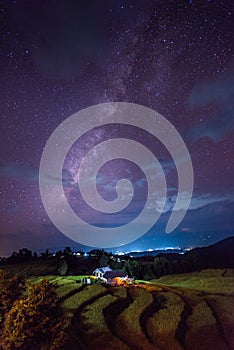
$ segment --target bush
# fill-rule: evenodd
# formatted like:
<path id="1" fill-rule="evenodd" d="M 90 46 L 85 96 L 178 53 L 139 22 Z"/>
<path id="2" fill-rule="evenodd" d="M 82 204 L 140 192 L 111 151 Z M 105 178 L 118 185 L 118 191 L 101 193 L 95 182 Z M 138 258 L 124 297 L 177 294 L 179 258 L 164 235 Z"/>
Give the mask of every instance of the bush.
<path id="1" fill-rule="evenodd" d="M 28 295 L 16 301 L 13 306 L 5 316 L 2 332 L 2 350 L 29 349 L 59 349 L 65 341 L 65 334 L 63 330 L 63 318 L 62 313 L 57 303 L 58 299 L 55 289 L 56 287 L 46 280 L 43 280 L 41 283 L 32 285 L 30 286 Z"/>
<path id="2" fill-rule="evenodd" d="M 0 330 L 3 322 L 5 314 L 10 310 L 14 303 L 22 294 L 25 289 L 25 279 L 22 277 L 17 276 L 11 277 L 7 274 L 3 272 L 0 275 Z"/>

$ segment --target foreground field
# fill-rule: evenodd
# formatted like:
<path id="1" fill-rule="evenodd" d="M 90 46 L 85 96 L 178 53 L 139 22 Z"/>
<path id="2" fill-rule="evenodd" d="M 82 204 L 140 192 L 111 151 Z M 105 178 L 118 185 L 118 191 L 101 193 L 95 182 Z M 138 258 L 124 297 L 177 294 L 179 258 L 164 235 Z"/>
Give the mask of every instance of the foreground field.
<path id="1" fill-rule="evenodd" d="M 139 281 L 138 286 L 118 287 L 107 288 L 101 285 L 82 285 L 80 281 L 82 276 L 70 276 L 62 277 L 50 276 L 49 279 L 56 284 L 61 304 L 67 315 L 67 324 L 70 341 L 68 348 L 73 349 L 122 350 L 149 350 L 153 349 L 180 350 L 184 349 L 195 350 L 211 349 L 216 350 L 229 350 L 234 349 L 234 321 L 233 306 L 234 283 L 233 270 L 206 270 L 196 273 L 163 277 L 157 280 L 146 283 Z M 29 278 L 31 282 L 38 281 L 40 277 Z"/>
<path id="2" fill-rule="evenodd" d="M 234 271 L 230 269 L 224 270 L 205 270 L 197 273 L 169 276 L 147 282 L 139 280 L 137 286 L 107 287 L 99 284 L 87 285 L 82 285 L 81 281 L 83 276 L 70 276 L 60 277 L 52 275 L 45 277 L 57 285 L 57 292 L 60 297 L 59 301 L 67 316 L 67 332 L 69 336 L 69 343 L 65 349 L 120 350 L 201 350 L 205 349 L 220 350 L 229 350 L 234 349 L 234 315 L 233 311 L 234 279 Z M 40 276 L 27 278 L 29 283 L 38 282 L 44 277 Z"/>

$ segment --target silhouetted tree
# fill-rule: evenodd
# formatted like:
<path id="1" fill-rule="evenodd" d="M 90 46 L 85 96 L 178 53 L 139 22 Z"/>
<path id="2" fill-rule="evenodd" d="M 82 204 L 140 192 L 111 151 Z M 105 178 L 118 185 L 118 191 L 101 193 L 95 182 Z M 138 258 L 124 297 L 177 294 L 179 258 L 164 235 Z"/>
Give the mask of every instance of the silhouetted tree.
<path id="1" fill-rule="evenodd" d="M 46 259 L 50 257 L 51 255 L 48 248 L 44 251 L 46 252 L 42 252 L 40 255 L 40 256 L 42 259 Z"/>
<path id="2" fill-rule="evenodd" d="M 149 280 L 154 278 L 155 276 L 155 275 L 152 268 L 152 263 L 149 263 L 145 264 L 142 272 L 143 276 L 144 281 L 145 280 Z"/>
<path id="3" fill-rule="evenodd" d="M 125 261 L 123 268 L 123 270 L 127 272 L 128 275 L 134 277 L 134 278 L 138 278 L 140 277 L 139 274 L 139 264 L 136 260 L 132 260 L 128 259 L 130 260 Z"/>
<path id="4" fill-rule="evenodd" d="M 100 259 L 103 254 L 107 254 L 106 253 L 102 248 L 102 250 L 98 249 L 94 249 L 88 252 L 89 257 L 90 256 L 94 256 Z"/>
<path id="5" fill-rule="evenodd" d="M 63 252 L 64 255 L 68 255 L 72 254 L 72 252 L 71 248 L 67 246 L 67 248 L 66 246 Z"/>
<path id="6" fill-rule="evenodd" d="M 20 261 L 27 261 L 32 260 L 32 254 L 31 250 L 30 250 L 26 248 L 22 248 L 24 249 L 20 249 L 19 252 L 18 257 L 19 255 Z"/>
<path id="7" fill-rule="evenodd" d="M 154 274 L 158 277 L 165 275 L 172 271 L 172 265 L 168 259 L 164 257 L 157 257 L 153 259 L 155 260 L 154 261 L 153 266 Z"/>
<path id="8" fill-rule="evenodd" d="M 58 268 L 57 269 L 58 274 L 61 276 L 63 276 L 67 274 L 68 269 L 68 265 L 65 259 L 60 259 Z"/>
<path id="9" fill-rule="evenodd" d="M 99 261 L 99 265 L 102 267 L 107 266 L 109 259 L 109 257 L 105 254 L 103 254 L 100 259 Z"/>
<path id="10" fill-rule="evenodd" d="M 59 258 L 59 257 L 63 256 L 63 252 L 60 250 L 56 252 L 55 256 Z"/>
<path id="11" fill-rule="evenodd" d="M 122 269 L 123 265 L 123 263 L 118 256 L 117 258 L 115 257 L 113 257 L 113 258 L 109 260 L 109 266 L 113 269 Z"/>

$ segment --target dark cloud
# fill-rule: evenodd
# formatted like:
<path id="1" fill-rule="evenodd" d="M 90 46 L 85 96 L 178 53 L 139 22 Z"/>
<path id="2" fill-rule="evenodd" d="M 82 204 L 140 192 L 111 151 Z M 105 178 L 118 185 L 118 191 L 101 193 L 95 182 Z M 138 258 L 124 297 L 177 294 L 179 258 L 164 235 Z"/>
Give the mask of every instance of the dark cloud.
<path id="1" fill-rule="evenodd" d="M 35 168 L 29 165 L 16 165 L 16 164 L 12 162 L 8 162 L 0 161 L 0 176 L 12 178 L 20 178 L 31 181 L 38 181 L 39 175 L 38 168 Z"/>
<path id="2" fill-rule="evenodd" d="M 207 119 L 207 121 L 203 120 L 189 129 L 186 136 L 190 137 L 194 142 L 204 137 L 207 137 L 211 139 L 216 140 L 228 133 L 233 126 L 234 114 L 234 65 L 232 64 L 227 71 L 225 75 L 218 79 L 204 83 L 199 84 L 194 87 L 189 97 L 188 102 L 191 107 L 201 107 L 209 105 L 216 105 L 217 111 Z"/>
<path id="3" fill-rule="evenodd" d="M 39 169 L 28 164 L 18 165 L 12 162 L 8 162 L 0 161 L 0 177 L 15 178 L 38 183 L 39 179 Z M 74 184 L 73 180 L 70 175 L 65 169 L 63 172 L 63 183 L 64 187 L 72 187 Z M 56 184 L 60 182 L 60 178 L 52 177 L 46 174 L 42 174 L 41 178 L 45 183 Z"/>

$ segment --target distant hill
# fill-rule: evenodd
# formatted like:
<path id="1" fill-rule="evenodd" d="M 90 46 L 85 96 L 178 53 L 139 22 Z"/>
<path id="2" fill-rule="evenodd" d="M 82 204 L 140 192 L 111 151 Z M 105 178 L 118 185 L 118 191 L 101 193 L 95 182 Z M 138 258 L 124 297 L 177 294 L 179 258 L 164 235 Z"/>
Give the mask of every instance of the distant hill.
<path id="1" fill-rule="evenodd" d="M 136 257 L 146 257 L 144 256 L 154 257 L 161 254 L 175 254 L 183 252 L 183 250 L 181 249 L 174 249 L 170 248 L 172 249 L 168 249 L 162 250 L 164 249 L 156 250 L 158 249 L 153 250 L 137 251 L 129 252 L 124 255 L 138 258 Z"/>
<path id="2" fill-rule="evenodd" d="M 175 260 L 179 261 L 186 260 L 190 262 L 194 266 L 195 270 L 203 268 L 234 268 L 234 237 L 230 237 L 206 247 L 195 248 L 190 251 L 183 254 L 170 253 L 168 254 L 159 254 L 158 257 L 164 257 L 171 261 Z"/>
<path id="3" fill-rule="evenodd" d="M 156 256 L 160 258 L 163 257 L 170 261 L 179 261 L 186 260 L 192 262 L 193 266 L 198 268 L 229 268 L 227 267 L 234 268 L 234 237 L 230 237 L 206 247 L 195 248 L 185 253 L 182 249 L 176 249 L 158 250 L 139 252 L 133 252 L 126 254 L 140 261 L 152 261 Z"/>
<path id="4" fill-rule="evenodd" d="M 225 268 L 230 267 L 234 268 L 234 237 L 229 237 L 212 245 L 207 247 L 196 248 L 184 254 L 184 258 L 189 260 L 193 260 L 198 266 L 207 267 L 214 267 Z"/>

